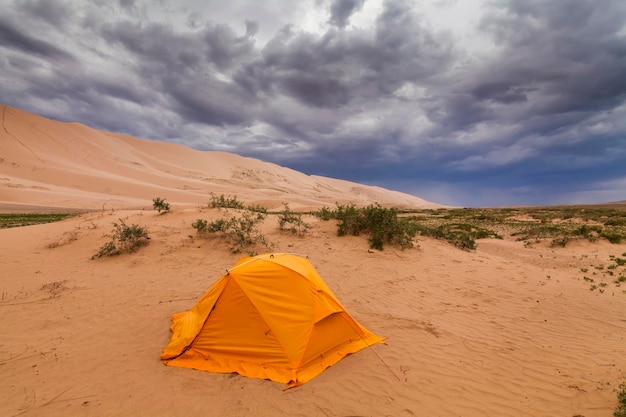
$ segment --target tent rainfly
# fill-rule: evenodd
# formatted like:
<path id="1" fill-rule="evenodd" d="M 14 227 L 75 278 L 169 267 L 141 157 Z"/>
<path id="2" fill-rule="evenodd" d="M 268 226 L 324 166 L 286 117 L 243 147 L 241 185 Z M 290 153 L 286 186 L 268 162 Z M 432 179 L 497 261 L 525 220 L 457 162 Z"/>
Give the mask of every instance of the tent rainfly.
<path id="1" fill-rule="evenodd" d="M 272 380 L 293 387 L 307 382 L 346 356 L 376 343 L 383 343 L 384 339 L 371 333 L 348 314 L 307 258 L 285 253 L 269 253 L 241 259 L 219 279 L 190 310 L 173 316 L 171 339 L 160 357 L 168 365 L 224 373 L 235 372 L 243 376 Z"/>

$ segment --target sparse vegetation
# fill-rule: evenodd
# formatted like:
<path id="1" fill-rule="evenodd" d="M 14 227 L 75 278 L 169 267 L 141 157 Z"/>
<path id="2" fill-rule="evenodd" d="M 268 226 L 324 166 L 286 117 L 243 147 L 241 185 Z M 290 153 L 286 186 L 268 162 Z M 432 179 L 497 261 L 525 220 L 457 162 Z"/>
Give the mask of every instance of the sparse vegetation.
<path id="1" fill-rule="evenodd" d="M 416 229 L 420 235 L 432 237 L 446 241 L 463 250 L 476 250 L 476 239 L 489 238 L 503 239 L 497 232 L 475 225 L 467 223 L 451 223 L 439 225 L 434 227 L 427 224 L 416 223 Z"/>
<path id="2" fill-rule="evenodd" d="M 303 236 L 311 227 L 311 225 L 303 221 L 301 213 L 297 213 L 290 210 L 288 203 L 283 203 L 284 207 L 282 211 L 278 213 L 278 222 L 280 231 L 286 230 L 290 230 L 294 234 L 299 236 Z"/>
<path id="3" fill-rule="evenodd" d="M 404 249 L 413 247 L 413 239 L 416 233 L 416 228 L 408 221 L 399 217 L 399 210 L 392 208 L 385 208 L 377 204 L 359 208 L 352 204 L 343 205 L 337 204 L 336 210 L 331 210 L 324 207 L 321 211 L 315 214 L 320 218 L 337 219 L 337 236 L 353 235 L 358 236 L 362 233 L 367 234 L 370 247 L 374 249 L 383 250 L 385 244 L 397 245 Z"/>
<path id="4" fill-rule="evenodd" d="M 612 256 L 609 256 L 609 262 L 613 262 L 605 266 L 603 263 L 591 266 L 598 272 L 594 272 L 598 280 L 606 279 L 617 288 L 621 287 L 622 283 L 626 282 L 626 262 L 623 258 Z M 599 292 L 604 292 L 604 289 L 609 286 L 609 282 L 604 281 L 600 281 L 596 284 L 593 284 L 590 288 L 591 291 L 600 288 Z M 588 282 L 593 283 L 597 281 L 584 275 L 583 279 Z M 621 255 L 626 257 L 626 253 Z"/>
<path id="5" fill-rule="evenodd" d="M 332 209 L 329 208 L 324 206 L 323 208 L 317 211 L 312 213 L 314 215 L 322 220 L 327 221 L 334 217 L 334 213 Z"/>
<path id="6" fill-rule="evenodd" d="M 620 243 L 626 240 L 626 210 L 621 206 L 583 206 L 579 207 L 546 207 L 526 208 L 448 209 L 394 210 L 399 221 L 408 222 L 404 227 L 407 232 L 444 240 L 464 250 L 473 250 L 477 248 L 476 240 L 487 238 L 502 238 L 510 236 L 524 242 L 525 247 L 546 242 L 553 247 L 563 247 L 575 240 L 595 241 L 605 239 L 613 243 Z M 313 214 L 324 220 L 334 219 L 338 220 L 339 235 L 358 234 L 365 231 L 361 220 L 366 210 L 350 205 L 337 205 L 337 209 L 322 208 Z M 383 207 L 371 206 L 381 211 Z M 383 228 L 390 226 L 381 222 Z"/>
<path id="7" fill-rule="evenodd" d="M 56 222 L 71 217 L 75 216 L 79 213 L 27 213 L 23 214 L 0 214 L 0 228 L 11 228 Z"/>
<path id="8" fill-rule="evenodd" d="M 163 212 L 167 212 L 170 210 L 170 206 L 168 202 L 164 199 L 159 198 L 161 197 L 157 197 L 153 199 L 153 208 L 159 212 L 159 213 Z"/>
<path id="9" fill-rule="evenodd" d="M 617 394 L 618 403 L 614 411 L 613 416 L 616 417 L 626 417 L 626 382 L 622 382 L 616 390 Z"/>
<path id="10" fill-rule="evenodd" d="M 427 235 L 447 240 L 456 245 L 465 248 L 471 247 L 471 240 L 489 237 L 499 238 L 506 235 L 514 237 L 528 246 L 546 241 L 552 247 L 563 247 L 575 240 L 595 241 L 601 239 L 606 239 L 613 243 L 619 243 L 626 240 L 626 210 L 603 206 L 586 206 L 584 207 L 548 207 L 526 208 L 460 209 L 431 209 L 410 211 L 406 214 L 414 221 L 430 231 L 421 231 L 421 235 Z"/>
<path id="11" fill-rule="evenodd" d="M 112 231 L 111 240 L 103 245 L 100 249 L 99 252 L 92 256 L 92 260 L 107 255 L 116 255 L 125 252 L 131 253 L 135 251 L 140 247 L 148 243 L 149 238 L 147 230 L 143 227 L 133 224 L 129 226 L 121 219 L 119 219 L 119 223 L 113 223 L 114 227 Z"/>
<path id="12" fill-rule="evenodd" d="M 244 249 L 259 244 L 271 249 L 271 245 L 259 229 L 259 224 L 265 219 L 265 215 L 261 213 L 254 214 L 249 211 L 243 211 L 240 216 L 234 216 L 228 219 L 220 219 L 210 222 L 203 219 L 197 219 L 192 225 L 199 235 L 208 236 L 214 234 L 218 234 L 224 237 L 232 245 L 230 250 L 234 253 L 239 253 Z"/>
<path id="13" fill-rule="evenodd" d="M 261 213 L 266 214 L 268 213 L 268 209 L 266 207 L 256 204 L 258 205 L 248 205 L 246 209 L 253 212 Z"/>
<path id="14" fill-rule="evenodd" d="M 204 234 L 208 232 L 208 223 L 206 220 L 202 219 L 197 219 L 196 221 L 192 223 L 192 227 L 196 230 L 198 234 Z"/>
<path id="15" fill-rule="evenodd" d="M 244 209 L 244 205 L 243 202 L 239 201 L 236 196 L 230 197 L 232 196 L 225 196 L 223 195 L 217 196 L 211 192 L 211 200 L 209 203 L 209 208 L 216 208 L 220 209 L 224 208 L 239 209 Z"/>

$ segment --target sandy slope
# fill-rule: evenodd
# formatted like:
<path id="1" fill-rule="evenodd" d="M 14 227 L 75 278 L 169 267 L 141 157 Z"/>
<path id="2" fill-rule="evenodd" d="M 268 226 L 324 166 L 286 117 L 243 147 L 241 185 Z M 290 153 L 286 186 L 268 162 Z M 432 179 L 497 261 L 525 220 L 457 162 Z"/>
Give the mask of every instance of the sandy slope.
<path id="1" fill-rule="evenodd" d="M 365 204 L 376 202 L 385 205 L 419 207 L 434 207 L 438 205 L 407 194 L 330 178 L 311 176 L 286 168 L 257 160 L 223 152 L 200 152 L 179 145 L 142 140 L 127 136 L 95 130 L 76 123 L 62 123 L 37 116 L 6 106 L 0 106 L 0 204 L 14 204 L 54 206 L 95 209 L 108 208 L 143 208 L 156 196 L 176 204 L 192 206 L 204 204 L 210 199 L 210 193 L 234 195 L 252 204 L 262 204 L 270 208 L 281 207 L 282 202 L 289 202 L 292 208 L 305 207 L 334 206 L 335 202 Z"/>
<path id="2" fill-rule="evenodd" d="M 365 238 L 336 236 L 334 223 L 307 218 L 314 228 L 303 239 L 279 232 L 275 218 L 268 218 L 263 229 L 278 250 L 306 254 L 350 313 L 371 331 L 388 338 L 388 345 L 378 345 L 350 356 L 302 387 L 284 391 L 282 383 L 163 366 L 158 356 L 169 339 L 170 315 L 188 309 L 237 257 L 222 240 L 198 239 L 190 225 L 197 218 L 214 219 L 224 214 L 215 210 L 181 209 L 161 216 L 152 211 L 110 211 L 89 213 L 54 224 L 0 230 L 1 297 L 0 304 L 0 415 L 85 416 L 89 415 L 184 416 L 385 416 L 610 416 L 616 401 L 615 386 L 626 377 L 626 295 L 614 287 L 602 294 L 591 291 L 581 278 L 580 267 L 626 253 L 626 245 L 578 244 L 564 249 L 526 248 L 519 242 L 484 240 L 473 254 L 434 240 L 422 239 L 418 248 L 402 251 L 391 248 L 370 253 Z M 151 243 L 133 254 L 90 260 L 119 218 L 149 229 Z"/>

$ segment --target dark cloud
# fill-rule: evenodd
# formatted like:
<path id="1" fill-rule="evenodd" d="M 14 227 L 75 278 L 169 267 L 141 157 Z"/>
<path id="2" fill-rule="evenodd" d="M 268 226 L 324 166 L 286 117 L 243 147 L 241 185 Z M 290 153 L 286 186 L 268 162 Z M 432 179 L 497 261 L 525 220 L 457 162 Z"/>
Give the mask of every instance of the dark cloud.
<path id="1" fill-rule="evenodd" d="M 521 2 L 494 2 L 494 10 L 483 19 L 482 26 L 502 48 L 502 52 L 493 58 L 489 65 L 468 80 L 476 98 L 483 102 L 492 101 L 508 102 L 527 101 L 529 92 L 535 96 L 531 107 L 523 109 L 519 116 L 545 115 L 549 117 L 571 112 L 592 113 L 621 104 L 626 97 L 626 66 L 626 41 L 620 32 L 624 27 L 626 12 L 626 3 L 610 1 L 574 1 L 546 2 L 539 1 Z"/>
<path id="2" fill-rule="evenodd" d="M 499 1 L 493 3 L 479 25 L 498 46 L 497 53 L 485 59 L 470 61 L 460 79 L 458 73 L 451 72 L 442 77 L 455 82 L 439 84 L 439 92 L 422 103 L 425 113 L 434 125 L 427 134 L 440 142 L 430 155 L 443 154 L 437 161 L 445 170 L 432 169 L 443 174 L 438 180 L 458 183 L 463 178 L 500 187 L 507 183 L 514 187 L 536 187 L 539 177 L 554 178 L 552 193 L 558 192 L 559 185 L 575 178 L 580 186 L 592 189 L 603 177 L 606 181 L 623 176 L 616 167 L 626 163 L 623 155 L 611 159 L 606 149 L 624 149 L 626 145 L 619 132 L 619 121 L 611 113 L 626 103 L 626 40 L 623 35 L 626 21 L 626 4 L 622 2 L 596 1 L 523 2 Z M 601 137 L 590 128 L 602 117 L 613 133 Z M 485 140 L 480 140 L 481 132 L 487 129 L 495 134 L 500 131 L 507 132 L 500 137 L 486 134 Z M 610 161 L 608 165 L 601 168 L 600 161 Z"/>
<path id="3" fill-rule="evenodd" d="M 255 21 L 249 20 L 245 20 L 246 32 L 246 36 L 249 37 L 253 37 L 258 33 L 259 29 L 259 23 Z"/>
<path id="4" fill-rule="evenodd" d="M 113 26 L 109 25 L 102 28 L 103 38 L 113 45 L 119 45 L 134 57 L 134 71 L 141 75 L 142 80 L 171 99 L 171 103 L 179 112 L 195 122 L 210 125 L 223 125 L 245 123 L 249 116 L 250 100 L 237 85 L 225 82 L 220 79 L 228 76 L 228 71 L 247 58 L 253 53 L 253 41 L 248 37 L 239 37 L 228 25 L 219 25 L 207 24 L 204 29 L 193 33 L 181 33 L 164 24 L 152 24 L 145 26 L 125 20 Z"/>
<path id="5" fill-rule="evenodd" d="M 31 54 L 41 57 L 54 60 L 66 60 L 75 61 L 74 56 L 70 53 L 59 47 L 36 36 L 31 35 L 20 26 L 15 25 L 10 22 L 4 17 L 0 17 L 0 48 L 4 48 L 24 53 Z"/>
<path id="6" fill-rule="evenodd" d="M 450 204 L 545 204 L 614 195 L 624 180 L 623 168 L 626 164 L 626 2 L 604 0 L 492 1 L 485 4 L 476 29 L 485 37 L 468 49 L 458 32 L 442 30 L 417 1 L 385 0 L 376 16 L 369 16 L 372 26 L 359 26 L 362 17 L 371 11 L 363 0 L 313 1 L 325 21 L 317 31 L 308 31 L 296 20 L 304 5 L 278 1 L 263 7 L 235 0 L 212 10 L 198 3 L 149 3 L 142 0 L 94 1 L 75 7 L 63 2 L 0 0 L 4 13 L 0 18 L 0 88 L 6 103 L 58 119 L 83 122 L 94 127 L 152 139 L 177 141 L 201 149 L 226 150 L 275 162 L 311 174 L 319 174 L 410 191 L 432 200 Z M 438 2 L 444 9 L 455 2 Z"/>
<path id="7" fill-rule="evenodd" d="M 122 8 L 128 9 L 132 10 L 136 8 L 135 0 L 119 0 L 119 3 Z"/>
<path id="8" fill-rule="evenodd" d="M 235 76 L 235 80 L 254 94 L 284 95 L 292 97 L 304 105 L 320 108 L 337 108 L 351 105 L 354 100 L 377 99 L 391 95 L 406 82 L 427 82 L 429 78 L 445 70 L 452 60 L 451 40 L 445 36 L 438 38 L 423 26 L 408 4 L 388 3 L 383 13 L 377 20 L 376 29 L 373 33 L 366 33 L 358 30 L 347 32 L 330 29 L 321 36 L 300 32 L 291 27 L 284 27 L 263 49 L 261 58 L 241 68 Z"/>
<path id="9" fill-rule="evenodd" d="M 350 16 L 355 12 L 363 8 L 364 0 L 332 0 L 330 7 L 330 15 L 329 23 L 340 28 L 345 27 L 348 23 Z"/>
<path id="10" fill-rule="evenodd" d="M 19 2 L 16 2 L 17 10 L 21 13 L 31 18 L 55 27 L 66 27 L 74 16 L 72 8 L 64 2 L 60 1 L 32 0 L 23 0 Z"/>

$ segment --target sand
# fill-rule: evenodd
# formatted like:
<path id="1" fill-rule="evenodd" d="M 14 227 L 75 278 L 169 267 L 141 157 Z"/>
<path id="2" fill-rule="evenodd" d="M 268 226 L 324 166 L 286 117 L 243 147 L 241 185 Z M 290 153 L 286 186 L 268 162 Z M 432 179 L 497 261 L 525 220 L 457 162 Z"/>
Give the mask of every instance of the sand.
<path id="1" fill-rule="evenodd" d="M 0 206 L 20 204 L 27 206 L 66 207 L 94 210 L 113 208 L 149 208 L 153 198 L 160 197 L 178 206 L 194 207 L 209 201 L 212 194 L 235 196 L 249 204 L 260 204 L 272 209 L 280 208 L 285 201 L 294 209 L 305 209 L 351 202 L 360 205 L 376 203 L 387 206 L 406 207 L 440 207 L 440 205 L 403 193 L 331 178 L 308 175 L 270 163 L 225 152 L 201 152 L 179 145 L 144 140 L 94 129 L 75 123 L 62 123 L 41 117 L 7 106 L 0 105 Z"/>
<path id="2" fill-rule="evenodd" d="M 479 240 L 476 252 L 466 252 L 440 241 L 419 237 L 416 248 L 370 251 L 364 237 L 336 237 L 336 224 L 305 216 L 312 227 L 303 238 L 279 231 L 275 217 L 268 217 L 262 229 L 277 251 L 306 254 L 346 309 L 369 330 L 388 339 L 386 345 L 376 345 L 345 358 L 305 385 L 290 390 L 276 382 L 164 366 L 158 357 L 169 339 L 171 315 L 188 309 L 239 258 L 222 239 L 198 238 L 190 224 L 198 218 L 213 220 L 232 213 L 206 208 L 206 197 L 228 181 L 243 201 L 320 207 L 353 186 L 357 203 L 386 194 L 389 203 L 411 201 L 410 197 L 333 180 L 312 177 L 225 153 L 205 172 L 197 165 L 198 176 L 223 178 L 205 182 L 205 188 L 183 176 L 185 157 L 197 154 L 184 148 L 142 141 L 135 157 L 142 167 L 99 159 L 109 148 L 133 144 L 137 140 L 100 132 L 98 159 L 86 150 L 83 159 L 90 161 L 93 171 L 61 154 L 53 157 L 55 151 L 27 138 L 33 124 L 49 122 L 6 107 L 32 124 L 12 122 L 8 130 L 25 144 L 18 159 L 5 136 L 0 137 L 0 180 L 23 187 L 3 187 L 0 200 L 11 210 L 34 207 L 95 209 L 57 223 L 0 230 L 0 416 L 173 416 L 578 416 L 610 416 L 617 401 L 613 388 L 626 379 L 626 295 L 621 287 L 609 286 L 604 293 L 590 290 L 580 271 L 626 253 L 626 244 L 577 242 L 564 248 L 527 247 L 511 238 Z M 147 228 L 151 238 L 148 245 L 131 254 L 90 259 L 109 238 L 113 223 L 120 220 Z M 261 189 L 252 187 L 259 182 L 222 177 L 233 170 L 233 160 L 239 173 L 257 169 L 284 176 L 277 184 L 263 180 Z M 172 212 L 160 215 L 150 207 L 156 192 L 172 203 Z M 46 134 L 57 139 L 77 126 L 51 122 Z M 46 174 L 35 178 L 33 158 L 41 158 Z M 107 195 L 105 172 L 115 183 L 115 195 Z M 165 168 L 176 173 L 161 185 L 153 179 L 164 177 Z M 150 151 L 152 146 L 168 148 L 165 154 Z M 146 169 L 149 155 L 157 155 Z M 433 204 L 416 199 L 416 205 Z"/>

